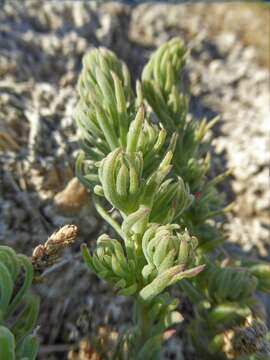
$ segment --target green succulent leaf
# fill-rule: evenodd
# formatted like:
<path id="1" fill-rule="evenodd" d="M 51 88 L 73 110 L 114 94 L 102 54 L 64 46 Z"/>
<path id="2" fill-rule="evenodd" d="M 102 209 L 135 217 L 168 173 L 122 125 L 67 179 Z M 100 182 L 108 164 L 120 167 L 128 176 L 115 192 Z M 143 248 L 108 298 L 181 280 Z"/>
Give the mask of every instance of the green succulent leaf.
<path id="1" fill-rule="evenodd" d="M 14 336 L 11 331 L 7 328 L 3 326 L 0 326 L 0 339 L 1 359 L 10 360 L 15 360 L 15 340 Z"/>
<path id="2" fill-rule="evenodd" d="M 4 360 L 27 359 L 35 359 L 37 354 L 38 344 L 36 344 L 35 349 L 30 357 L 30 353 L 25 355 L 20 353 L 21 346 L 33 330 L 36 323 L 39 307 L 39 302 L 38 298 L 30 293 L 30 289 L 33 278 L 33 270 L 31 262 L 26 256 L 16 254 L 14 250 L 6 246 L 0 246 L 0 350 L 0 358 Z"/>

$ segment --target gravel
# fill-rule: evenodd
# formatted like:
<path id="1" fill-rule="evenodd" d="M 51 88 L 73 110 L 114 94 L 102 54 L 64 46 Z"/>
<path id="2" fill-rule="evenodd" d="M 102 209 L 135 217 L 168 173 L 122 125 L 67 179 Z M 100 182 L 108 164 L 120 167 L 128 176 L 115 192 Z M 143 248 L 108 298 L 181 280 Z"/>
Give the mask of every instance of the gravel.
<path id="1" fill-rule="evenodd" d="M 228 240 L 235 246 L 252 255 L 267 258 L 270 244 L 269 235 L 270 222 L 269 151 L 269 69 L 258 60 L 258 48 L 240 37 L 234 26 L 223 28 L 213 24 L 217 20 L 206 15 L 208 5 L 200 4 L 191 5 L 145 4 L 130 6 L 119 3 L 107 3 L 99 5 L 95 2 L 45 2 L 41 10 L 39 1 L 15 2 L 6 2 L 0 12 L 0 183 L 0 241 L 30 255 L 33 247 L 46 240 L 49 234 L 63 224 L 73 223 L 79 226 L 80 232 L 76 245 L 64 255 L 68 261 L 58 271 L 49 275 L 47 281 L 37 286 L 36 290 L 42 297 L 42 312 L 39 320 L 41 341 L 42 345 L 40 359 L 63 359 L 63 352 L 57 352 L 58 346 L 73 344 L 86 335 L 93 335 L 99 325 L 105 325 L 112 329 L 130 322 L 129 303 L 121 297 L 112 296 L 112 289 L 87 272 L 78 253 L 80 244 L 84 241 L 93 246 L 98 233 L 104 229 L 94 209 L 89 195 L 74 180 L 74 164 L 78 151 L 78 135 L 73 123 L 72 114 L 77 100 L 76 83 L 81 67 L 81 59 L 84 53 L 93 46 L 103 45 L 113 50 L 130 66 L 133 82 L 140 73 L 152 50 L 173 36 L 181 36 L 190 52 L 186 70 L 191 92 L 191 103 L 190 112 L 198 119 L 204 117 L 210 119 L 218 113 L 222 118 L 213 131 L 213 174 L 232 167 L 232 176 L 224 186 L 228 199 L 235 201 L 234 211 L 228 216 L 225 228 Z M 177 336 L 168 342 L 163 353 L 163 359 L 195 359 L 192 350 L 185 340 L 181 342 L 180 337 L 183 331 L 180 325 Z M 211 11 L 219 16 L 233 5 L 211 5 Z M 86 310 L 90 317 L 82 329 L 78 323 Z M 260 30 L 253 36 L 262 37 L 265 30 L 262 23 Z M 80 194 L 80 198 L 68 198 L 73 191 Z M 72 188 L 72 192 L 65 190 L 68 185 Z"/>

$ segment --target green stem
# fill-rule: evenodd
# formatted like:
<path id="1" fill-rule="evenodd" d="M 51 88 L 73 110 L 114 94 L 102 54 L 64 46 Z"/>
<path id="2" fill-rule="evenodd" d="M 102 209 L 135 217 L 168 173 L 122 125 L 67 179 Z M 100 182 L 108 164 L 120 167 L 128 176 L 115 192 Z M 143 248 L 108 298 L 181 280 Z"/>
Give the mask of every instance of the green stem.
<path id="1" fill-rule="evenodd" d="M 136 320 L 138 331 L 138 337 L 137 339 L 135 349 L 137 355 L 150 337 L 151 327 L 151 322 L 149 318 L 149 305 L 139 300 L 137 300 L 135 305 L 136 309 Z"/>
<path id="2" fill-rule="evenodd" d="M 98 197 L 94 196 L 95 206 L 98 212 L 103 219 L 112 226 L 115 231 L 120 235 L 122 239 L 124 239 L 124 235 L 119 224 L 112 218 L 102 206 L 99 201 Z"/>

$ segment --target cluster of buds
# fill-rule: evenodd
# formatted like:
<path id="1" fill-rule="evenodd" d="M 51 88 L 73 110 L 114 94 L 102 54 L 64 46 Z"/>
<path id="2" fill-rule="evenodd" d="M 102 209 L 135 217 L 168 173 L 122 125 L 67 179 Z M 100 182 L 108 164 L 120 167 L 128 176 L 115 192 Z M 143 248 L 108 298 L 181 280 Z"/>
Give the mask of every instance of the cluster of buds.
<path id="1" fill-rule="evenodd" d="M 175 38 L 161 46 L 151 57 L 144 69 L 142 75 L 143 94 L 152 108 L 153 108 L 159 119 L 169 132 L 171 133 L 183 125 L 187 114 L 187 100 L 185 96 L 180 96 L 178 90 L 179 74 L 185 63 L 186 51 L 179 39 Z"/>
<path id="2" fill-rule="evenodd" d="M 143 177 L 144 161 L 143 154 L 139 152 L 129 153 L 124 152 L 120 149 L 116 149 L 107 156 L 99 165 L 99 176 L 101 185 L 96 185 L 94 189 L 95 193 L 104 197 L 116 208 L 123 213 L 128 214 L 137 210 L 140 205 L 144 205 L 151 209 L 150 220 L 154 222 L 166 223 L 170 222 L 190 206 L 193 200 L 193 196 L 189 193 L 189 189 L 185 185 L 180 177 L 175 181 L 172 179 L 164 180 L 171 169 L 170 163 L 172 156 L 172 152 L 168 151 L 159 165 L 148 177 Z"/>
<path id="3" fill-rule="evenodd" d="M 77 235 L 78 230 L 76 225 L 64 225 L 63 227 L 53 233 L 44 244 L 39 245 L 33 250 L 32 257 L 32 264 L 35 271 L 40 274 L 48 267 L 52 265 L 57 262 L 62 255 L 64 249 L 70 246 L 74 241 Z"/>
<path id="4" fill-rule="evenodd" d="M 140 297 L 147 301 L 151 300 L 166 288 L 171 285 L 185 278 L 193 277 L 200 273 L 204 269 L 204 265 L 188 268 L 188 264 L 194 263 L 195 257 L 194 250 L 196 246 L 196 240 L 194 237 L 190 237 L 187 232 L 181 233 L 173 232 L 180 227 L 174 224 L 161 226 L 153 224 L 146 230 L 142 239 L 142 249 L 147 263 L 143 268 L 142 273 L 144 282 L 148 284 L 140 291 Z"/>
<path id="5" fill-rule="evenodd" d="M 110 282 L 116 289 L 120 289 L 119 293 L 123 295 L 132 295 L 136 293 L 138 286 L 137 287 L 135 262 L 131 259 L 128 262 L 121 244 L 118 240 L 112 239 L 107 235 L 104 234 L 97 239 L 97 247 L 93 255 L 91 256 L 85 244 L 82 247 L 82 253 L 86 263 L 99 277 Z"/>
<path id="6" fill-rule="evenodd" d="M 194 263 L 195 255 L 195 250 L 197 243 L 197 239 L 189 235 L 187 231 L 183 233 L 176 232 L 180 226 L 176 224 L 172 224 L 160 226 L 157 224 L 151 224 L 145 232 L 142 239 L 142 249 L 148 264 L 144 266 L 142 273 L 145 281 L 152 279 L 163 273 L 173 266 L 180 265 L 183 271 L 187 266 L 187 264 L 193 261 Z"/>
<path id="7" fill-rule="evenodd" d="M 138 199 L 141 193 L 143 185 L 142 178 L 142 174 L 143 160 L 140 154 L 131 154 L 134 156 L 129 156 L 129 154 L 124 154 L 121 149 L 117 149 L 110 153 L 101 163 L 99 169 L 99 177 L 101 182 L 101 186 L 96 186 L 94 191 L 98 194 L 104 195 L 109 202 L 120 211 L 127 213 L 134 211 L 138 208 Z"/>
<path id="8" fill-rule="evenodd" d="M 78 87 L 80 98 L 75 114 L 75 118 L 80 131 L 83 148 L 89 156 L 91 154 L 91 160 L 99 161 L 111 151 L 120 146 L 125 147 L 126 145 L 127 135 L 130 122 L 130 112 L 134 113 L 134 108 L 130 109 L 132 102 L 133 95 L 130 83 L 130 76 L 125 64 L 117 59 L 115 55 L 110 51 L 103 48 L 94 49 L 85 55 L 83 59 L 83 68 L 79 80 Z"/>
<path id="9" fill-rule="evenodd" d="M 122 229 L 125 241 L 126 255 L 121 244 L 118 240 L 112 239 L 107 235 L 100 236 L 97 241 L 97 247 L 93 255 L 91 256 L 85 244 L 82 247 L 82 252 L 85 260 L 88 265 L 97 275 L 113 284 L 115 288 L 120 289 L 119 293 L 126 296 L 137 295 L 145 301 L 152 300 L 166 288 L 171 285 L 184 278 L 193 277 L 203 270 L 204 266 L 200 265 L 195 267 L 189 268 L 190 264 L 194 263 L 195 257 L 194 251 L 197 243 L 195 237 L 190 237 L 187 232 L 182 233 L 174 233 L 174 230 L 179 229 L 179 225 L 172 225 L 158 226 L 158 224 L 148 224 L 149 209 L 141 206 L 138 211 L 127 216 L 122 225 Z"/>

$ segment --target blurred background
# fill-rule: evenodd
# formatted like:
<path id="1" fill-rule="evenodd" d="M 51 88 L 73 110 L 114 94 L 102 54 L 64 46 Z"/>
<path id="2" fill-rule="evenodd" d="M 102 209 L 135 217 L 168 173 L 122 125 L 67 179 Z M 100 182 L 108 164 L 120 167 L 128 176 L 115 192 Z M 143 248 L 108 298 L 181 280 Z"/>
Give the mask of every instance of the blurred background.
<path id="1" fill-rule="evenodd" d="M 190 52 L 186 68 L 187 85 L 191 93 L 190 111 L 194 117 L 211 119 L 219 113 L 222 118 L 213 131 L 213 174 L 229 167 L 233 169 L 232 176 L 223 187 L 229 201 L 235 200 L 235 209 L 228 215 L 225 226 L 230 251 L 241 251 L 269 260 L 270 201 L 269 166 L 270 155 L 269 82 L 269 66 L 270 9 L 268 5 L 253 3 L 169 4 L 164 2 L 129 5 L 118 2 L 70 1 L 39 1 L 4 1 L 0 13 L 0 243 L 9 245 L 30 256 L 33 248 L 47 239 L 48 235 L 63 225 L 72 223 L 79 226 L 79 236 L 75 245 L 66 253 L 61 267 L 49 274 L 44 282 L 35 287 L 42 298 L 41 312 L 39 320 L 41 345 L 39 359 L 80 359 L 70 350 L 84 338 L 91 339 L 101 332 L 105 336 L 107 346 L 113 339 L 116 328 L 121 328 L 130 321 L 130 304 L 120 296 L 115 296 L 111 288 L 86 271 L 79 254 L 79 245 L 84 241 L 92 247 L 97 236 L 104 228 L 91 203 L 91 197 L 74 177 L 74 165 L 78 150 L 78 136 L 72 116 L 77 99 L 76 84 L 83 56 L 88 49 L 98 46 L 109 47 L 128 64 L 133 81 L 139 76 L 142 68 L 153 50 L 165 41 L 175 36 L 182 38 Z M 182 323 L 175 337 L 165 345 L 163 359 L 195 360 L 194 354 L 185 337 Z M 181 306 L 187 322 L 190 316 L 189 304 L 183 299 Z M 87 359 L 100 359 L 89 350 Z"/>

